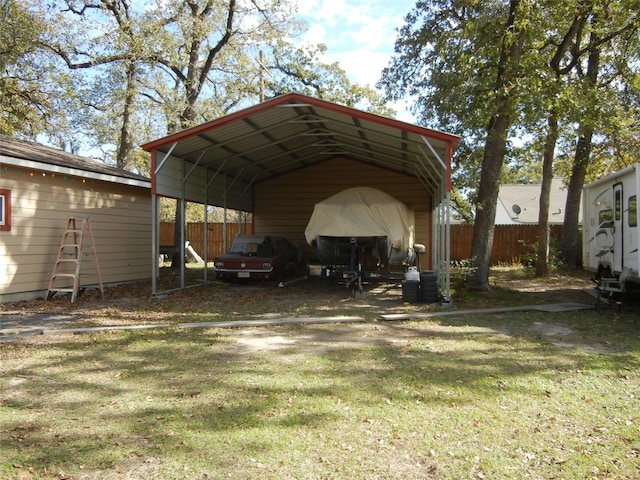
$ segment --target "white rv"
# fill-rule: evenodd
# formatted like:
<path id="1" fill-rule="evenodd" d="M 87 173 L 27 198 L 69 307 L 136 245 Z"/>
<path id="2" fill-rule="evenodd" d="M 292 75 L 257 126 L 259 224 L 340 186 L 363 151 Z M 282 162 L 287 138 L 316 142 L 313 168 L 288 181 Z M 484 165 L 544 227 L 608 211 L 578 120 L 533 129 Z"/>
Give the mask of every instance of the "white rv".
<path id="1" fill-rule="evenodd" d="M 636 163 L 584 187 L 582 199 L 583 205 L 583 265 L 586 270 L 593 271 L 599 276 L 618 276 L 625 266 L 631 269 L 629 280 L 640 283 L 640 239 L 638 232 L 637 198 L 640 191 L 640 163 Z"/>

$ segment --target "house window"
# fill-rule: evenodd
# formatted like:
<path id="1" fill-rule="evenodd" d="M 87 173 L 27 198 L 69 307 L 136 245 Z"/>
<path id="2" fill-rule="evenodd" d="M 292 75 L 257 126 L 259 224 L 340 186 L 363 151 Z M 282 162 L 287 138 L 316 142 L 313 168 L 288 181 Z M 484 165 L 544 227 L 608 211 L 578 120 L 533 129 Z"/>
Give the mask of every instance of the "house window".
<path id="1" fill-rule="evenodd" d="M 11 201 L 10 190 L 6 189 L 0 189 L 0 231 L 10 231 L 11 227 Z"/>
<path id="2" fill-rule="evenodd" d="M 629 227 L 637 227 L 637 199 L 636 195 L 634 195 L 629 197 L 628 204 L 628 219 Z"/>

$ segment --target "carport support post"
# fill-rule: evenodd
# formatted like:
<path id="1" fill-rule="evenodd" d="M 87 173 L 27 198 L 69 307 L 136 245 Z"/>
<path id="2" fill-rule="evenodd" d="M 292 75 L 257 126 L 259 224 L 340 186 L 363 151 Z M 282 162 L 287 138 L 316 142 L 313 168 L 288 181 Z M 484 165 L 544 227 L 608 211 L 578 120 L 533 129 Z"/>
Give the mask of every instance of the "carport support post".
<path id="1" fill-rule="evenodd" d="M 443 297 L 443 304 L 450 304 L 450 202 L 450 193 L 445 189 L 443 194 L 441 189 L 440 194 L 440 201 L 434 211 L 434 219 L 432 259 L 433 264 L 437 270 L 439 286 Z"/>
<path id="2" fill-rule="evenodd" d="M 157 292 L 157 284 L 159 273 L 159 232 L 158 209 L 158 200 L 156 194 L 152 194 L 151 202 L 152 218 L 152 270 L 152 296 L 155 296 Z"/>
<path id="3" fill-rule="evenodd" d="M 434 213 L 432 220 L 433 229 L 432 238 L 432 263 L 437 270 L 438 278 L 438 283 L 443 295 L 445 304 L 450 303 L 451 292 L 450 287 L 450 204 L 451 178 L 451 158 L 453 153 L 451 145 L 447 146 L 446 159 L 446 163 L 440 157 L 427 138 L 423 136 L 422 139 L 440 165 L 441 169 L 439 186 L 436 188 L 432 198 L 437 198 L 438 202 L 437 207 L 433 208 L 432 212 Z"/>
<path id="4" fill-rule="evenodd" d="M 227 186 L 227 178 L 225 175 L 224 180 L 224 186 L 223 209 L 223 246 L 222 251 L 226 253 L 228 246 L 228 239 L 227 218 L 228 213 L 227 202 L 227 197 L 228 193 Z"/>
<path id="5" fill-rule="evenodd" d="M 450 252 L 450 242 L 451 238 L 450 221 L 450 194 L 449 190 L 446 190 L 444 205 L 444 228 L 445 230 L 443 238 L 444 248 L 444 257 L 442 266 L 444 271 L 443 288 L 445 297 L 444 299 L 444 303 L 450 303 L 451 283 L 450 274 L 451 276 L 450 267 L 451 269 Z"/>
<path id="6" fill-rule="evenodd" d="M 226 205 L 223 210 L 223 252 L 226 252 L 228 243 L 228 236 L 227 219 L 227 215 L 228 213 Z"/>
<path id="7" fill-rule="evenodd" d="M 204 237 L 203 241 L 204 249 L 203 255 L 204 265 L 204 284 L 208 283 L 208 265 L 209 261 L 208 252 L 208 243 L 209 245 L 208 236 L 209 231 L 208 228 L 208 205 L 209 204 L 205 203 L 204 208 Z"/>
<path id="8" fill-rule="evenodd" d="M 204 250 L 203 254 L 204 264 L 204 283 L 207 284 L 208 282 L 208 216 L 208 184 L 209 170 L 205 169 L 204 197 L 204 227 L 203 238 Z"/>
<path id="9" fill-rule="evenodd" d="M 178 202 L 178 209 L 179 207 L 181 212 L 180 233 L 180 243 L 179 247 L 180 257 L 180 273 L 181 289 L 185 289 L 185 262 L 185 201 L 183 196 Z"/>

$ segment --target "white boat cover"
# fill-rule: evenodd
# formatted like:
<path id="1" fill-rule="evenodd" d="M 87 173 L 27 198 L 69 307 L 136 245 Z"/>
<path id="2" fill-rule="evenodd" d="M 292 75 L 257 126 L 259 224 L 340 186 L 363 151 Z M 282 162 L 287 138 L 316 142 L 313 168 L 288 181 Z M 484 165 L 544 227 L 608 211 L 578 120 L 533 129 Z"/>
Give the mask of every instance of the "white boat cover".
<path id="1" fill-rule="evenodd" d="M 391 196 L 377 189 L 366 187 L 356 187 L 338 193 L 315 205 L 314 210 L 305 231 L 306 240 L 310 244 L 319 236 L 342 237 L 361 237 L 386 236 L 392 249 L 406 250 L 413 247 L 414 239 L 415 217 L 413 211 Z"/>

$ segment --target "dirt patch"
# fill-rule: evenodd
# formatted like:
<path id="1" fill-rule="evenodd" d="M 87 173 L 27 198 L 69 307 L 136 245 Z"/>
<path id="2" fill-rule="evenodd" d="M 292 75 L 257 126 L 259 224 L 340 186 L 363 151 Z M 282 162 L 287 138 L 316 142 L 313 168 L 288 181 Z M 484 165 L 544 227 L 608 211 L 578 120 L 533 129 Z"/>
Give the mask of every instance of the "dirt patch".
<path id="1" fill-rule="evenodd" d="M 221 333 L 231 339 L 229 346 L 225 351 L 226 354 L 237 356 L 275 352 L 281 353 L 278 358 L 285 363 L 301 355 L 312 354 L 320 354 L 343 349 L 357 350 L 368 347 L 390 348 L 402 350 L 411 348 L 415 342 L 437 338 L 446 338 L 457 335 L 492 335 L 509 336 L 509 334 L 492 328 L 471 325 L 457 326 L 426 323 L 384 322 L 355 323 L 322 325 L 306 325 L 304 329 L 296 328 L 277 327 L 265 329 L 261 328 L 243 329 L 239 331 L 229 331 Z"/>
<path id="2" fill-rule="evenodd" d="M 613 352 L 615 351 L 611 348 L 601 344 L 586 344 L 580 341 L 579 334 L 572 327 L 560 324 L 535 322 L 531 328 L 532 331 L 537 332 L 543 335 L 552 343 L 559 348 L 568 349 L 572 349 L 579 348 L 592 353 L 600 353 L 604 354 Z"/>

